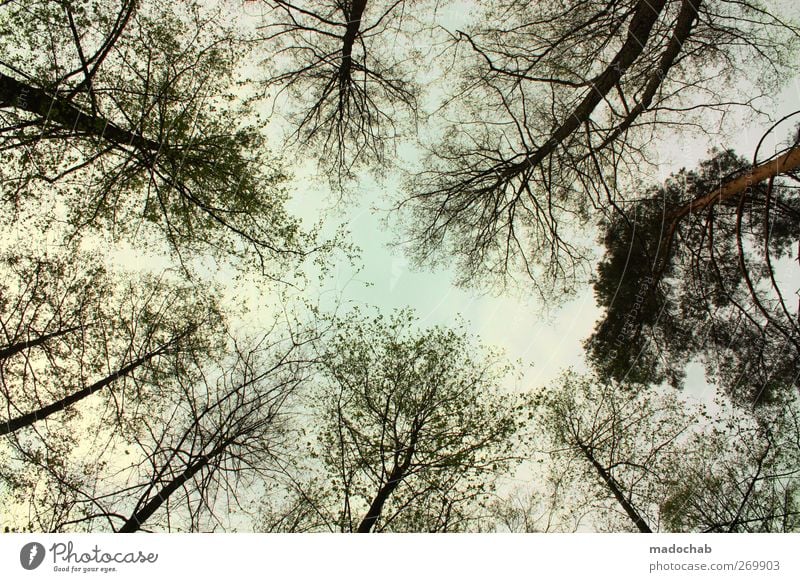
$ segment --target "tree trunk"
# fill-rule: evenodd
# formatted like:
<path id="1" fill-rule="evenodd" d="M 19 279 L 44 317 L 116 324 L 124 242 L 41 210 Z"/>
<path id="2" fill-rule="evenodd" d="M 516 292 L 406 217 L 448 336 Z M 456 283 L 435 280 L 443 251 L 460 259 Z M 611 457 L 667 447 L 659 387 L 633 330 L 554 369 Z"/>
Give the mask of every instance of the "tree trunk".
<path id="1" fill-rule="evenodd" d="M 157 349 L 142 356 L 115 372 L 89 386 L 51 404 L 32 412 L 10 420 L 0 425 L 0 435 L 8 434 L 48 417 L 110 385 L 116 380 L 128 374 L 140 366 L 157 356 L 162 354 L 171 346 L 189 333 L 192 328 L 188 328 L 185 331 Z"/>
<path id="2" fill-rule="evenodd" d="M 768 161 L 754 167 L 744 174 L 723 184 L 715 190 L 691 201 L 670 214 L 672 221 L 676 223 L 688 214 L 705 209 L 717 203 L 738 197 L 749 188 L 759 183 L 787 172 L 800 169 L 800 143 L 777 158 Z"/>
<path id="3" fill-rule="evenodd" d="M 137 512 L 126 521 L 116 533 L 132 533 L 138 531 L 143 523 L 152 516 L 169 497 L 185 483 L 206 466 L 208 466 L 211 460 L 224 451 L 228 444 L 226 442 L 216 448 L 210 453 L 201 457 L 187 468 L 160 490 L 157 495 L 153 497 Z"/>
<path id="4" fill-rule="evenodd" d="M 406 467 L 396 467 L 389 476 L 386 484 L 381 487 L 371 503 L 366 515 L 360 523 L 356 531 L 358 533 L 369 533 L 381 514 L 385 503 L 400 483 L 404 476 Z"/>
<path id="5" fill-rule="evenodd" d="M 640 101 L 628 114 L 622 122 L 602 143 L 597 149 L 603 149 L 628 129 L 638 117 L 647 110 L 668 72 L 673 65 L 685 42 L 690 35 L 700 7 L 702 0 L 683 0 L 671 38 L 659 62 L 658 66 L 652 73 L 643 93 Z"/>
<path id="6" fill-rule="evenodd" d="M 369 533 L 372 529 L 383 511 L 383 507 L 385 503 L 398 486 L 406 474 L 411 464 L 415 451 L 415 449 L 421 427 L 417 426 L 415 420 L 415 423 L 405 457 L 400 465 L 395 464 L 385 484 L 381 487 L 371 503 L 365 517 L 363 518 L 356 531 L 358 533 Z"/>
<path id="7" fill-rule="evenodd" d="M 340 80 L 343 82 L 349 81 L 351 77 L 352 57 L 352 51 L 360 28 L 362 16 L 367 4 L 366 0 L 353 0 L 350 12 L 346 14 L 347 20 L 347 26 L 343 37 L 342 58 L 339 71 Z"/>
<path id="8" fill-rule="evenodd" d="M 51 123 L 76 134 L 86 134 L 127 147 L 131 146 L 154 155 L 161 149 L 161 143 L 146 138 L 140 134 L 123 129 L 108 119 L 85 112 L 70 101 L 44 90 L 22 82 L 0 72 L 0 104 L 5 107 L 9 105 L 36 115 L 45 123 Z"/>
<path id="9" fill-rule="evenodd" d="M 34 339 L 7 345 L 1 348 L 0 349 L 0 360 L 8 358 L 26 349 L 41 345 L 52 339 L 62 336 L 81 329 L 81 325 L 68 328 L 41 335 Z"/>
<path id="10" fill-rule="evenodd" d="M 604 481 L 606 485 L 613 494 L 616 499 L 641 533 L 652 533 L 651 529 L 645 520 L 628 500 L 615 480 L 601 464 L 597 460 L 588 446 L 578 443 L 584 455 L 590 462 Z"/>
<path id="11" fill-rule="evenodd" d="M 528 168 L 537 165 L 555 150 L 557 146 L 571 135 L 584 123 L 589 120 L 594 110 L 607 94 L 619 81 L 625 72 L 643 52 L 653 26 L 663 10 L 666 0 L 641 0 L 637 5 L 629 26 L 626 40 L 609 65 L 591 84 L 591 89 L 581 102 L 566 119 L 551 135 L 550 139 L 532 154 L 522 161 L 509 167 L 505 174 L 506 179 L 519 174 Z"/>

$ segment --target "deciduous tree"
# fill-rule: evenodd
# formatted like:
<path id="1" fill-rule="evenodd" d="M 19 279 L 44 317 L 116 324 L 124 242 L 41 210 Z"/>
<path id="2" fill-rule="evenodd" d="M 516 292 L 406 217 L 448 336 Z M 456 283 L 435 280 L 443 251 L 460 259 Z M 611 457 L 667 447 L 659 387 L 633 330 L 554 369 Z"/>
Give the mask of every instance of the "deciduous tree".
<path id="1" fill-rule="evenodd" d="M 156 415 L 169 393 L 169 379 L 186 375 L 191 367 L 186 354 L 210 356 L 221 345 L 222 319 L 212 291 L 172 280 L 168 273 L 136 279 L 106 270 L 94 254 L 74 252 L 42 258 L 15 253 L 2 257 L 3 282 L 0 286 L 0 324 L 4 341 L 0 363 L 0 431 L 3 456 L 0 472 L 9 513 L 19 517 L 11 508 L 29 503 L 28 528 L 50 531 L 63 511 L 68 514 L 75 485 L 103 473 L 104 457 L 82 454 L 96 447 L 103 448 L 103 438 L 115 435 L 131 411 Z"/>
<path id="2" fill-rule="evenodd" d="M 448 96 L 444 137 L 431 147 L 422 171 L 410 181 L 399 208 L 408 210 L 408 224 L 418 261 L 425 263 L 456 258 L 462 284 L 506 281 L 521 274 L 532 277 L 537 294 L 551 300 L 585 280 L 590 243 L 582 230 L 603 210 L 623 203 L 627 187 L 654 155 L 647 145 L 670 129 L 707 129 L 716 109 L 752 104 L 737 83 L 745 69 L 762 89 L 771 89 L 774 78 L 786 78 L 786 58 L 799 37 L 797 25 L 756 2 L 719 0 L 630 0 L 546 2 L 499 1 L 486 5 L 481 18 L 468 31 L 452 31 L 454 49 L 464 65 L 455 67 L 460 77 L 458 88 Z"/>
<path id="3" fill-rule="evenodd" d="M 338 323 L 340 331 L 326 346 L 321 386 L 313 399 L 320 429 L 313 447 L 319 462 L 309 466 L 312 477 L 298 478 L 284 510 L 293 508 L 299 515 L 332 531 L 357 532 L 412 531 L 457 531 L 470 528 L 480 517 L 497 475 L 512 464 L 514 439 L 518 424 L 512 395 L 501 396 L 500 383 L 507 370 L 496 359 L 459 330 L 440 328 L 417 330 L 414 316 L 404 311 L 389 318 L 366 319 L 358 313 Z M 303 519 L 277 518 L 273 512 L 267 523 L 304 530 Z"/>
<path id="4" fill-rule="evenodd" d="M 285 209 L 284 173 L 267 149 L 262 130 L 263 123 L 237 99 L 239 71 L 247 54 L 223 8 L 210 8 L 199 2 L 175 3 L 162 1 L 108 0 L 86 3 L 53 1 L 4 5 L 0 25 L 0 149 L 5 157 L 0 180 L 5 207 L 25 209 L 34 200 L 42 201 L 36 211 L 55 213 L 52 224 L 68 221 L 68 235 L 89 226 L 103 227 L 138 239 L 154 231 L 178 253 L 196 251 L 249 260 L 272 275 L 283 274 L 287 265 L 311 250 L 311 243 Z"/>
<path id="5" fill-rule="evenodd" d="M 797 399 L 754 412 L 739 408 L 723 398 L 712 407 L 692 405 L 671 391 L 640 391 L 624 385 L 603 382 L 596 377 L 568 374 L 559 388 L 541 393 L 537 428 L 543 431 L 553 479 L 559 480 L 559 487 L 552 488 L 567 511 L 580 511 L 584 526 L 597 530 L 632 530 L 644 533 L 663 531 L 697 532 L 774 531 L 796 531 L 798 524 L 798 427 Z M 552 511 L 558 524 L 563 510 Z"/>
<path id="6" fill-rule="evenodd" d="M 313 145 L 324 171 L 329 172 L 335 186 L 340 187 L 359 168 L 385 164 L 403 130 L 402 125 L 416 119 L 418 90 L 413 80 L 413 70 L 408 63 L 411 33 L 404 25 L 413 20 L 418 7 L 410 8 L 405 0 L 326 0 L 322 2 L 263 0 L 268 10 L 264 15 L 262 40 L 270 54 L 265 64 L 268 72 L 264 82 L 268 88 L 275 87 L 279 99 L 290 99 L 299 105 L 288 107 L 294 126 L 293 138 L 299 145 Z"/>

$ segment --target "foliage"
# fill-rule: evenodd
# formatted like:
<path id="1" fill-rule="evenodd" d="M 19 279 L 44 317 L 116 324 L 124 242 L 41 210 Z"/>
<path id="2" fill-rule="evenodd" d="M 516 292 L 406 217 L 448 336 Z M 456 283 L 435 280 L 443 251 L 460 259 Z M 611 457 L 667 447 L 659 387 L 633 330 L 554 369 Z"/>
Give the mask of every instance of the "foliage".
<path id="1" fill-rule="evenodd" d="M 680 170 L 660 185 L 640 186 L 645 172 L 657 168 L 664 140 L 685 132 L 709 134 L 734 110 L 753 114 L 794 73 L 800 27 L 792 16 L 756 0 L 501 0 L 452 6 L 438 0 L 227 0 L 223 2 L 151 0 L 36 0 L 0 3 L 0 230 L 0 338 L 0 499 L 5 529 L 52 531 L 210 531 L 257 527 L 265 531 L 434 532 L 495 530 L 784 531 L 797 530 L 799 328 L 792 264 L 798 257 L 800 133 L 781 151 L 762 160 L 763 137 L 750 163 L 730 150 L 716 150 L 694 170 Z M 419 264 L 454 267 L 463 286 L 516 284 L 546 308 L 592 280 L 603 315 L 585 346 L 593 375 L 566 374 L 560 383 L 524 396 L 508 392 L 505 359 L 461 327 L 424 327 L 409 309 L 385 318 L 312 309 L 302 322 L 296 305 L 315 300 L 295 285 L 315 258 L 321 280 L 338 267 L 328 250 L 353 250 L 340 236 L 327 243 L 291 213 L 312 214 L 311 178 L 323 178 L 340 195 L 361 179 L 404 173 L 398 154 L 408 152 L 421 163 L 392 196 L 403 242 Z M 706 410 L 672 389 L 684 384 L 687 365 L 699 361 L 726 397 Z M 170 268 L 154 275 L 108 267 L 113 253 L 128 244 L 149 256 L 171 253 Z M 309 160 L 318 168 L 291 183 L 288 162 L 300 171 Z M 531 483 L 511 490 L 509 478 L 531 469 Z M 592 249 L 593 225 L 600 227 L 603 258 Z M 202 282 L 213 276 L 232 278 L 227 288 Z M 264 279 L 281 282 L 279 294 L 263 285 Z M 236 310 L 257 295 L 247 316 Z"/>
<path id="2" fill-rule="evenodd" d="M 76 502 L 76 488 L 103 475 L 109 461 L 102 453 L 86 454 L 96 446 L 103 452 L 104 438 L 124 431 L 134 418 L 158 415 L 173 392 L 175 379 L 192 377 L 193 359 L 218 352 L 224 342 L 224 323 L 212 290 L 173 281 L 168 273 L 139 280 L 105 269 L 94 254 L 70 252 L 45 258 L 13 253 L 2 258 L 3 283 L 0 287 L 0 324 L 3 336 L 0 361 L 0 402 L 4 411 L 0 425 L 6 457 L 0 469 L 0 482 L 13 505 L 28 506 L 27 527 L 51 532 Z"/>
<path id="3" fill-rule="evenodd" d="M 567 530 L 583 525 L 595 530 L 672 531 L 685 532 L 796 531 L 798 514 L 798 417 L 797 400 L 753 413 L 723 401 L 715 403 L 715 410 L 680 399 L 674 391 L 632 390 L 623 384 L 605 383 L 594 376 L 579 376 L 568 372 L 557 389 L 541 392 L 537 425 L 542 434 L 541 445 L 551 461 L 549 494 L 553 496 L 553 504 L 546 498 L 539 506 L 550 504 L 550 514 L 532 521 L 534 502 L 511 511 L 509 502 L 500 506 L 499 518 L 513 525 L 524 520 L 538 528 L 545 522 Z"/>
<path id="4" fill-rule="evenodd" d="M 668 493 L 661 506 L 664 528 L 670 531 L 734 532 L 795 532 L 800 530 L 800 449 L 797 398 L 771 410 L 761 410 L 754 421 L 751 412 L 724 407 L 704 433 L 696 436 L 686 445 L 687 457 L 673 465 Z"/>
<path id="5" fill-rule="evenodd" d="M 115 234 L 137 239 L 156 233 L 180 257 L 197 252 L 248 261 L 270 275 L 281 276 L 287 267 L 313 249 L 313 242 L 286 211 L 285 173 L 267 150 L 261 120 L 241 104 L 238 72 L 248 55 L 244 45 L 220 11 L 195 2 L 117 0 L 82 3 L 49 1 L 4 6 L 0 29 L 0 50 L 5 54 L 0 89 L 0 147 L 7 159 L 0 176 L 5 207 L 14 209 L 40 202 L 36 210 L 49 214 L 49 226 L 66 222 L 68 236 L 95 227 L 111 229 Z"/>
<path id="6" fill-rule="evenodd" d="M 693 171 L 684 170 L 670 177 L 663 186 L 648 188 L 637 201 L 604 225 L 605 256 L 599 264 L 594 285 L 597 302 L 607 310 L 586 345 L 592 361 L 605 377 L 633 382 L 655 384 L 666 381 L 679 386 L 686 364 L 695 358 L 704 362 L 708 374 L 735 398 L 747 402 L 766 402 L 797 386 L 798 343 L 797 308 L 789 302 L 787 285 L 777 283 L 777 270 L 791 272 L 787 259 L 795 252 L 800 212 L 792 180 L 780 179 L 754 185 L 740 195 L 681 216 L 676 213 L 750 166 L 731 151 L 718 151 Z"/>
<path id="7" fill-rule="evenodd" d="M 800 37 L 798 25 L 756 2 L 719 0 L 635 0 L 543 2 L 500 0 L 486 4 L 471 28 L 451 32 L 453 71 L 422 170 L 409 180 L 398 209 L 405 210 L 416 259 L 423 264 L 440 264 L 454 259 L 459 270 L 459 283 L 470 286 L 520 281 L 532 295 L 553 302 L 583 282 L 593 253 L 583 230 L 595 220 L 598 211 L 623 204 L 628 187 L 657 154 L 657 139 L 675 130 L 704 131 L 712 125 L 716 109 L 751 108 L 758 89 L 771 92 L 777 80 L 789 78 L 788 57 Z M 748 98 L 737 83 L 746 75 L 757 89 Z M 723 90 L 736 85 L 734 94 Z"/>
<path id="8" fill-rule="evenodd" d="M 388 318 L 367 319 L 357 312 L 337 323 L 338 333 L 324 346 L 321 385 L 312 399 L 319 430 L 314 447 L 320 477 L 308 482 L 323 484 L 324 500 L 318 500 L 315 515 L 325 515 L 325 525 L 333 531 L 451 531 L 465 529 L 479 516 L 496 476 L 514 462 L 514 436 L 519 427 L 512 396 L 500 394 L 500 383 L 508 370 L 492 353 L 475 344 L 462 330 L 440 328 L 418 330 L 415 316 L 404 310 Z M 300 486 L 293 498 L 320 495 Z"/>

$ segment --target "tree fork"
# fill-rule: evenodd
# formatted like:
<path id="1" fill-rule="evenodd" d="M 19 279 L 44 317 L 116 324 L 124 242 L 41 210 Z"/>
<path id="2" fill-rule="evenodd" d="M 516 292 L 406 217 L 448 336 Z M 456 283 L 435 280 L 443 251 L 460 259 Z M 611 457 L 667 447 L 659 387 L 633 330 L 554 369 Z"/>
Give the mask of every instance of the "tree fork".
<path id="1" fill-rule="evenodd" d="M 228 442 L 225 442 L 206 455 L 201 456 L 196 462 L 188 467 L 179 475 L 160 490 L 156 496 L 150 499 L 141 510 L 134 513 L 116 533 L 133 533 L 139 530 L 144 522 L 150 518 L 171 495 L 185 483 L 206 466 L 228 446 Z"/>
<path id="2" fill-rule="evenodd" d="M 603 149 L 616 139 L 630 127 L 636 119 L 650 107 L 651 103 L 668 72 L 675 62 L 684 44 L 690 36 L 693 26 L 698 17 L 698 10 L 703 0 L 683 0 L 671 38 L 656 68 L 645 87 L 641 100 L 628 114 L 622 122 L 610 135 L 606 137 L 597 149 Z"/>
<path id="3" fill-rule="evenodd" d="M 412 434 L 411 443 L 402 464 L 394 467 L 388 478 L 387 483 L 380 488 L 377 494 L 371 503 L 366 515 L 357 528 L 357 533 L 369 533 L 381 514 L 385 503 L 398 486 L 405 476 L 411 464 L 415 449 L 419 428 Z"/>
<path id="4" fill-rule="evenodd" d="M 358 533 L 369 533 L 382 513 L 384 504 L 398 486 L 404 475 L 404 469 L 400 468 L 395 468 L 390 475 L 385 485 L 381 487 L 377 494 L 371 503 L 366 515 L 360 523 L 356 531 Z"/>
<path id="5" fill-rule="evenodd" d="M 593 111 L 629 68 L 643 52 L 653 27 L 664 8 L 667 0 L 641 0 L 637 5 L 629 25 L 626 40 L 606 69 L 592 81 L 590 91 L 576 108 L 569 115 L 567 120 L 552 133 L 550 139 L 532 154 L 522 161 L 509 167 L 503 176 L 507 179 L 514 177 L 528 168 L 539 164 L 579 127 L 589 119 Z"/>

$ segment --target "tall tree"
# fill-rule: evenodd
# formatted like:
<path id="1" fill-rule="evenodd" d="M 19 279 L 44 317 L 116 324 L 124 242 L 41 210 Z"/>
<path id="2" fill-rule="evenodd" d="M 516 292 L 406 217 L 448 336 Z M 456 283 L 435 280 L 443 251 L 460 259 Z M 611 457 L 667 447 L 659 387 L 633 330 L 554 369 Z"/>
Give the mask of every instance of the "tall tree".
<path id="1" fill-rule="evenodd" d="M 5 336 L 5 344 L 0 350 L 0 393 L 6 418 L 0 421 L 0 435 L 14 432 L 66 410 L 99 391 L 106 391 L 116 385 L 124 386 L 126 377 L 141 373 L 144 377 L 156 371 L 161 363 L 190 343 L 196 343 L 197 347 L 214 345 L 213 335 L 219 332 L 220 315 L 211 297 L 191 298 L 199 289 L 171 282 L 166 274 L 161 277 L 145 277 L 143 282 L 116 280 L 98 263 L 98 257 L 83 253 L 67 253 L 47 260 L 13 253 L 2 257 L 4 279 L 0 295 L 0 325 Z"/>
<path id="2" fill-rule="evenodd" d="M 559 389 L 542 392 L 537 426 L 543 431 L 554 478 L 566 477 L 567 491 L 559 491 L 561 502 L 572 508 L 588 509 L 583 525 L 602 530 L 630 530 L 646 533 L 661 531 L 701 532 L 770 531 L 797 531 L 798 523 L 798 428 L 797 400 L 753 413 L 721 400 L 711 408 L 689 405 L 671 392 L 634 390 L 624 385 L 605 383 L 594 376 L 579 377 L 568 373 Z"/>
<path id="3" fill-rule="evenodd" d="M 89 226 L 109 227 L 116 233 L 140 237 L 155 231 L 177 252 L 201 251 L 248 258 L 272 274 L 284 272 L 286 262 L 312 250 L 297 221 L 285 213 L 284 173 L 268 153 L 258 118 L 237 101 L 237 74 L 247 54 L 223 8 L 210 8 L 199 2 L 175 3 L 163 1 L 113 0 L 86 3 L 53 1 L 3 5 L 0 25 L 0 149 L 6 158 L 0 177 L 5 204 L 23 211 L 33 198 L 43 202 L 37 210 L 55 213 L 54 219 L 68 221 L 71 233 Z M 271 259 L 283 263 L 276 272 L 267 268 Z"/>
<path id="4" fill-rule="evenodd" d="M 583 229 L 600 208 L 611 208 L 625 198 L 619 193 L 653 152 L 646 146 L 666 128 L 707 128 L 714 108 L 749 104 L 737 86 L 734 94 L 725 94 L 724 88 L 734 86 L 744 63 L 756 68 L 751 77 L 761 87 L 771 88 L 773 80 L 785 74 L 785 55 L 797 43 L 799 27 L 755 2 L 720 0 L 631 0 L 544 2 L 500 0 L 490 3 L 471 30 L 452 32 L 454 48 L 462 59 L 459 88 L 449 93 L 444 137 L 434 142 L 421 172 L 410 181 L 400 209 L 408 208 L 415 256 L 422 262 L 434 262 L 455 255 L 463 284 L 474 284 L 482 278 L 505 281 L 521 274 L 532 277 L 537 294 L 550 299 L 584 280 L 590 251 Z"/>
<path id="5" fill-rule="evenodd" d="M 538 420 L 546 438 L 546 448 L 556 473 L 563 471 L 569 473 L 573 483 L 577 483 L 580 496 L 571 500 L 572 504 L 594 507 L 594 527 L 624 528 L 648 534 L 660 527 L 658 508 L 665 491 L 665 478 L 670 460 L 682 456 L 681 440 L 687 438 L 697 420 L 673 394 L 658 398 L 653 394 L 629 391 L 617 385 L 600 383 L 593 377 L 581 377 L 569 372 L 564 376 L 561 386 L 540 394 L 541 415 Z"/>
<path id="6" fill-rule="evenodd" d="M 222 319 L 211 289 L 174 282 L 167 273 L 136 280 L 103 268 L 98 257 L 87 253 L 69 252 L 40 259 L 21 254 L 6 255 L 1 262 L 4 283 L 0 284 L 0 323 L 6 343 L 0 361 L 0 427 L 2 459 L 0 466 L 0 481 L 9 500 L 3 504 L 9 508 L 29 502 L 32 513 L 29 527 L 49 531 L 58 519 L 58 508 L 69 508 L 67 500 L 74 492 L 69 486 L 101 474 L 105 459 L 82 455 L 95 444 L 102 450 L 102 439 L 114 434 L 131 410 L 145 410 L 156 415 L 164 402 L 167 379 L 187 374 L 187 353 L 210 355 L 220 347 Z"/>
<path id="7" fill-rule="evenodd" d="M 800 532 L 800 412 L 798 400 L 794 399 L 770 410 L 761 410 L 753 419 L 751 411 L 725 407 L 707 430 L 693 438 L 685 447 L 688 453 L 682 461 L 675 464 L 672 470 L 668 495 L 661 505 L 663 528 L 670 531 L 733 532 Z"/>
<path id="8" fill-rule="evenodd" d="M 593 362 L 605 377 L 644 383 L 681 383 L 686 364 L 694 358 L 703 362 L 709 377 L 718 381 L 736 400 L 759 403 L 781 397 L 781 393 L 799 385 L 800 329 L 790 276 L 800 235 L 800 206 L 796 194 L 800 147 L 794 143 L 768 160 L 753 165 L 729 151 L 716 152 L 696 170 L 678 172 L 661 186 L 647 189 L 634 204 L 615 214 L 604 227 L 603 242 L 607 253 L 599 265 L 594 285 L 597 301 L 606 311 L 586 345 Z"/>
<path id="9" fill-rule="evenodd" d="M 145 453 L 136 473 L 140 480 L 132 498 L 135 502 L 124 520 L 113 528 L 122 533 L 155 527 L 168 531 L 184 530 L 193 531 L 227 526 L 237 509 L 244 509 L 252 486 L 275 477 L 286 458 L 294 452 L 295 438 L 291 423 L 290 403 L 303 380 L 309 364 L 308 355 L 303 353 L 302 344 L 265 338 L 275 344 L 236 349 L 231 367 L 215 380 L 207 370 L 203 384 L 183 387 L 186 391 L 176 400 L 167 422 L 143 420 L 150 438 L 138 440 Z M 125 506 L 123 498 L 130 498 L 126 487 L 115 502 Z"/>
<path id="10" fill-rule="evenodd" d="M 394 148 L 395 141 L 402 133 L 403 117 L 414 119 L 417 113 L 417 89 L 408 65 L 408 45 L 399 40 L 405 37 L 410 40 L 411 31 L 405 29 L 419 7 L 408 11 L 405 0 L 345 0 L 303 1 L 263 0 L 268 10 L 264 15 L 262 40 L 274 55 L 267 59 L 265 85 L 277 88 L 277 99 L 289 99 L 298 104 L 287 109 L 294 125 L 293 141 L 315 147 L 323 169 L 328 172 L 335 186 L 340 187 L 356 170 L 372 164 L 384 165 Z"/>
<path id="11" fill-rule="evenodd" d="M 499 394 L 499 385 L 506 371 L 491 354 L 479 347 L 461 331 L 439 328 L 417 331 L 414 316 L 402 311 L 389 319 L 366 319 L 356 313 L 338 325 L 340 332 L 328 343 L 324 358 L 323 386 L 313 397 L 320 427 L 314 447 L 319 463 L 310 465 L 312 479 L 297 478 L 288 502 L 278 510 L 295 510 L 295 516 L 269 516 L 265 523 L 288 529 L 303 530 L 309 521 L 331 531 L 359 532 L 410 531 L 457 531 L 468 528 L 481 514 L 496 476 L 512 462 L 516 423 L 513 397 Z"/>
<path id="12" fill-rule="evenodd" d="M 273 479 L 296 447 L 292 402 L 313 361 L 307 345 L 318 331 L 296 329 L 283 336 L 277 326 L 259 340 L 233 339 L 219 351 L 186 349 L 184 366 L 155 380 L 152 390 L 158 403 L 131 402 L 112 427 L 98 428 L 104 435 L 98 442 L 82 442 L 100 461 L 94 472 L 77 477 L 67 468 L 57 470 L 48 466 L 39 466 L 39 473 L 47 477 L 49 495 L 29 498 L 29 504 L 38 520 L 33 526 L 51 531 L 198 531 L 240 527 L 231 524 L 237 512 L 246 520 L 248 507 L 261 487 Z"/>

